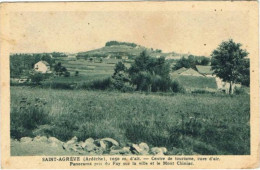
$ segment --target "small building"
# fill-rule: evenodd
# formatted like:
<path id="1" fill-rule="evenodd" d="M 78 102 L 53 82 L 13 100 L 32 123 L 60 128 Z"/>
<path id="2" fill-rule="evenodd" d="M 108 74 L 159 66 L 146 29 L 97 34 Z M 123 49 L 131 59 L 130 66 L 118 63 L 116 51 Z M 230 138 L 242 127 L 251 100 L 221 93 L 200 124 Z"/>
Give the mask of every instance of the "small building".
<path id="1" fill-rule="evenodd" d="M 48 63 L 45 61 L 41 61 L 37 62 L 34 66 L 34 70 L 37 72 L 46 73 L 51 73 L 50 67 L 49 63 Z"/>
<path id="2" fill-rule="evenodd" d="M 124 60 L 128 60 L 128 56 L 122 56 L 123 61 Z"/>
<path id="3" fill-rule="evenodd" d="M 177 70 L 172 73 L 173 75 L 177 75 L 192 76 L 196 76 L 200 77 L 204 76 L 195 70 L 191 68 L 187 68 L 183 67 Z"/>
<path id="4" fill-rule="evenodd" d="M 213 74 L 213 70 L 211 70 L 211 66 L 196 65 L 196 69 L 197 69 L 199 73 L 207 77 L 214 77 Z"/>

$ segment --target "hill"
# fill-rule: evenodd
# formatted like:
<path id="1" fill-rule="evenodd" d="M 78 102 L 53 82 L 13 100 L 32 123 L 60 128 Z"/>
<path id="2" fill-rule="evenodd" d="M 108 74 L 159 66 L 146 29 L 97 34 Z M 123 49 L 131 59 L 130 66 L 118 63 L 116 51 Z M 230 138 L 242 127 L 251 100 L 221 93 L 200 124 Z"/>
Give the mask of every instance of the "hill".
<path id="1" fill-rule="evenodd" d="M 173 52 L 167 53 L 163 53 L 162 50 L 158 49 L 148 48 L 134 43 L 124 42 L 114 41 L 110 41 L 106 43 L 105 46 L 98 49 L 93 50 L 84 52 L 80 52 L 77 54 L 77 58 L 87 58 L 91 57 L 116 58 L 120 59 L 126 57 L 130 59 L 132 59 L 139 55 L 142 51 L 146 50 L 149 54 L 150 56 L 155 57 L 161 57 L 159 56 L 169 57 L 172 59 L 176 58 L 177 59 L 181 56 L 185 55 L 184 54 L 180 54 Z"/>

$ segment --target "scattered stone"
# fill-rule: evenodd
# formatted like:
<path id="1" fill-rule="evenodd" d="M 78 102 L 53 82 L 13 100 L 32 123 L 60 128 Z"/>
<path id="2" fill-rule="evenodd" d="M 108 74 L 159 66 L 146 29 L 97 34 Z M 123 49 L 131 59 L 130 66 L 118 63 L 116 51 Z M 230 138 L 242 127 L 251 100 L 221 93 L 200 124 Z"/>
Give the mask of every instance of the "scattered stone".
<path id="1" fill-rule="evenodd" d="M 79 154 L 86 155 L 100 155 L 104 154 L 119 155 L 129 155 L 133 154 L 140 155 L 148 155 L 149 153 L 155 155 L 164 155 L 167 151 L 168 150 L 164 147 L 154 147 L 150 149 L 148 145 L 149 144 L 147 144 L 143 142 L 138 145 L 139 144 L 129 144 L 130 147 L 125 147 L 119 146 L 119 143 L 115 140 L 111 138 L 106 138 L 94 140 L 93 138 L 89 138 L 84 141 L 85 142 L 81 141 L 78 142 L 78 138 L 76 136 L 71 139 L 65 143 L 61 141 L 54 137 L 50 137 L 48 138 L 45 136 L 37 136 L 33 139 L 29 137 L 22 137 L 19 142 L 29 142 L 33 141 L 38 142 L 44 142 L 49 143 L 51 147 L 61 147 L 61 146 L 66 150 L 75 152 Z"/>
<path id="2" fill-rule="evenodd" d="M 104 138 L 100 140 L 103 141 L 104 141 L 113 145 L 118 146 L 119 146 L 119 143 L 115 140 L 111 138 Z"/>
<path id="3" fill-rule="evenodd" d="M 151 153 L 155 155 L 164 155 L 167 151 L 168 150 L 164 147 L 155 147 L 151 148 Z"/>
<path id="4" fill-rule="evenodd" d="M 34 137 L 33 141 L 40 142 L 47 142 L 48 140 L 46 136 L 37 136 L 35 137 Z"/>
<path id="5" fill-rule="evenodd" d="M 107 149 L 107 146 L 104 141 L 101 140 L 99 143 L 101 148 L 105 150 Z"/>
<path id="6" fill-rule="evenodd" d="M 141 154 L 143 155 L 147 155 L 149 151 L 149 146 L 145 143 L 141 143 L 140 142 L 139 147 L 141 150 Z"/>
<path id="7" fill-rule="evenodd" d="M 137 144 L 132 144 L 130 147 L 130 151 L 134 154 L 140 154 L 142 150 L 141 149 Z"/>
<path id="8" fill-rule="evenodd" d="M 80 144 L 83 149 L 87 151 L 91 151 L 95 149 L 94 148 L 97 146 L 94 144 L 94 139 L 93 138 L 89 138 L 85 140 L 85 142 Z"/>
<path id="9" fill-rule="evenodd" d="M 77 142 L 78 139 L 75 135 L 72 139 L 66 142 L 67 145 L 74 144 Z"/>
<path id="10" fill-rule="evenodd" d="M 63 144 L 63 148 L 67 150 L 71 150 L 71 148 L 74 147 L 72 146 L 76 144 L 77 140 L 78 140 L 76 136 L 75 135 L 72 139 Z"/>
<path id="11" fill-rule="evenodd" d="M 98 147 L 93 143 L 87 143 L 84 148 L 84 150 L 89 152 L 94 150 Z"/>
<path id="12" fill-rule="evenodd" d="M 116 150 L 112 150 L 111 149 L 110 154 L 115 155 L 123 154 L 123 155 L 127 154 L 131 154 L 130 147 L 124 147 L 121 149 Z"/>
<path id="13" fill-rule="evenodd" d="M 32 138 L 28 137 L 22 137 L 20 140 L 20 142 L 24 142 L 25 143 L 33 141 L 32 140 Z"/>
<path id="14" fill-rule="evenodd" d="M 63 142 L 54 137 L 49 137 L 48 140 L 49 143 L 63 143 Z"/>
<path id="15" fill-rule="evenodd" d="M 95 140 L 93 138 L 89 138 L 85 140 L 85 143 L 94 143 Z"/>

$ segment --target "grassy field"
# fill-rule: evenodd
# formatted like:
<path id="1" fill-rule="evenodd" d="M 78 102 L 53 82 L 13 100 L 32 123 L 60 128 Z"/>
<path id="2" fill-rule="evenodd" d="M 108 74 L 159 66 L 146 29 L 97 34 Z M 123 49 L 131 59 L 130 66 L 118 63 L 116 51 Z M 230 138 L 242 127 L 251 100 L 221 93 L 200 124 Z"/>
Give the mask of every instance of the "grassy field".
<path id="1" fill-rule="evenodd" d="M 190 76 L 184 75 L 186 76 L 178 75 L 171 75 L 171 77 L 173 80 L 177 80 L 179 83 L 183 85 L 186 90 L 204 89 L 205 90 L 216 90 L 217 88 L 217 86 L 216 81 L 214 77 L 206 77 Z"/>
<path id="2" fill-rule="evenodd" d="M 65 76 L 58 77 L 54 77 L 50 79 L 45 81 L 47 83 L 53 82 L 58 83 L 72 83 L 89 82 L 94 80 L 98 80 L 107 78 L 111 76 L 114 72 L 114 70 L 115 64 L 109 64 L 105 62 L 99 63 L 92 62 L 85 60 L 82 59 L 78 60 L 72 61 L 66 60 L 60 60 L 56 62 L 61 62 L 62 66 L 65 66 L 70 73 L 70 77 L 63 77 Z M 75 71 L 79 71 L 79 75 L 75 77 Z M 130 67 L 130 63 L 125 63 L 126 67 Z M 122 60 L 117 60 L 120 61 Z"/>
<path id="3" fill-rule="evenodd" d="M 100 91 L 68 90 L 63 90 L 45 89 L 26 87 L 11 87 L 11 136 L 18 139 L 24 136 L 48 135 L 56 137 L 61 140 L 65 141 L 76 135 L 80 141 L 90 137 L 95 138 L 111 137 L 119 141 L 122 146 L 132 143 L 146 142 L 150 146 L 163 146 L 168 148 L 168 154 L 172 155 L 179 154 L 200 154 L 209 155 L 214 154 L 237 155 L 250 154 L 250 106 L 249 95 L 239 95 L 235 96 L 204 94 L 175 94 L 172 96 L 163 96 L 155 94 L 123 93 Z"/>

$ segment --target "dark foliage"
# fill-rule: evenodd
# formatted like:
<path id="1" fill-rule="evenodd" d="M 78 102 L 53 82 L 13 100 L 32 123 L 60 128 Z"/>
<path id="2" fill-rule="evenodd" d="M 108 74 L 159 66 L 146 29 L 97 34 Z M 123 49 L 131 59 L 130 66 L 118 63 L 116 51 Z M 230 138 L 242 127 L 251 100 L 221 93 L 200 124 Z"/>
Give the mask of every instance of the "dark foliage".
<path id="1" fill-rule="evenodd" d="M 178 62 L 174 65 L 173 70 L 177 70 L 183 67 L 188 68 L 192 68 L 196 70 L 196 65 L 208 65 L 210 63 L 210 59 L 206 57 L 202 56 L 197 56 L 189 55 L 188 58 L 183 57 L 177 61 Z"/>
<path id="2" fill-rule="evenodd" d="M 233 84 L 231 83 L 244 81 L 245 84 L 249 84 L 249 60 L 247 61 L 246 57 L 248 56 L 248 52 L 245 50 L 241 49 L 242 44 L 238 43 L 235 43 L 231 38 L 230 40 L 222 42 L 218 47 L 218 48 L 213 51 L 211 55 L 212 57 L 212 61 L 211 65 L 215 75 L 216 75 L 225 81 L 230 82 L 231 85 Z M 229 92 L 232 93 L 232 85 L 230 88 Z"/>
<path id="3" fill-rule="evenodd" d="M 42 53 L 40 54 L 11 54 L 10 57 L 10 74 L 11 78 L 19 78 L 23 76 L 28 76 L 30 70 L 32 70 L 35 64 L 40 61 L 45 61 L 49 63 L 51 67 L 55 62 L 51 57 L 51 55 L 46 53 Z"/>
<path id="4" fill-rule="evenodd" d="M 134 43 L 124 42 L 114 41 L 110 41 L 106 43 L 105 46 L 109 46 L 118 45 L 125 45 L 133 47 L 136 47 L 138 45 Z"/>

